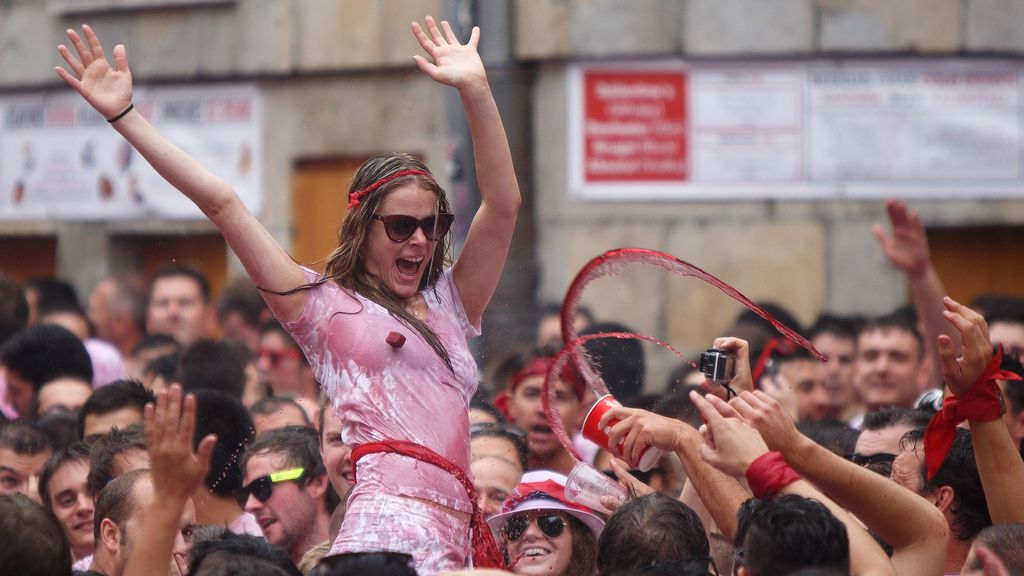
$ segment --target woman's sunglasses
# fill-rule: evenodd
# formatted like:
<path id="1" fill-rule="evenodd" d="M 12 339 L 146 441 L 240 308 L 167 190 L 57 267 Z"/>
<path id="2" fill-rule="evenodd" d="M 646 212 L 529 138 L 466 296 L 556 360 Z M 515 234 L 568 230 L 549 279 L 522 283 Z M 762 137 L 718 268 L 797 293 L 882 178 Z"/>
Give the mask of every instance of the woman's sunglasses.
<path id="1" fill-rule="evenodd" d="M 273 489 L 275 484 L 289 481 L 297 481 L 303 477 L 305 470 L 301 467 L 284 470 L 260 477 L 241 488 L 241 497 L 243 501 L 247 499 L 250 493 L 260 502 L 265 502 L 273 495 Z"/>
<path id="2" fill-rule="evenodd" d="M 504 539 L 508 542 L 513 542 L 521 538 L 528 528 L 531 520 L 535 520 L 538 528 L 544 536 L 553 539 L 557 538 L 562 535 L 567 524 L 565 520 L 561 515 L 553 513 L 543 514 L 532 517 L 525 514 L 516 515 L 507 521 L 500 531 Z"/>
<path id="3" fill-rule="evenodd" d="M 422 229 L 425 237 L 431 241 L 439 240 L 447 234 L 454 220 L 454 215 L 450 213 L 440 213 L 421 219 L 406 215 L 391 215 L 385 216 L 373 215 L 373 219 L 382 221 L 387 237 L 394 242 L 403 242 L 407 240 L 416 232 L 417 228 Z"/>

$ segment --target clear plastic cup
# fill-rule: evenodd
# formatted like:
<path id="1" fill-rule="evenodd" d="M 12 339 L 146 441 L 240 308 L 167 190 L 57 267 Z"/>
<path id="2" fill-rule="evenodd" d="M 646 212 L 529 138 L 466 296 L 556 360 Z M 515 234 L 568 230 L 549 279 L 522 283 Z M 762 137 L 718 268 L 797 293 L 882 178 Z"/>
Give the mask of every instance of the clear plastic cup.
<path id="1" fill-rule="evenodd" d="M 614 512 L 602 505 L 600 499 L 605 496 L 615 497 L 624 502 L 628 495 L 626 490 L 620 484 L 592 466 L 583 462 L 578 462 L 569 474 L 565 483 L 565 494 L 569 500 L 606 514 Z"/>

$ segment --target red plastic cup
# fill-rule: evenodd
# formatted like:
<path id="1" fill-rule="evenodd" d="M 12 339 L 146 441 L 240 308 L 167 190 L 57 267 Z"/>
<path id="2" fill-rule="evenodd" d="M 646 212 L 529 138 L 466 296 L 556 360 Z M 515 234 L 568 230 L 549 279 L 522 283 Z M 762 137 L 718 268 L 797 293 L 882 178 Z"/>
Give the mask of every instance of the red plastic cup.
<path id="1" fill-rule="evenodd" d="M 621 405 L 610 393 L 598 399 L 585 417 L 582 429 L 583 436 L 599 445 L 604 449 L 612 452 L 609 447 L 609 430 L 620 420 L 614 419 L 610 420 L 605 428 L 600 428 L 599 423 L 604 414 L 613 407 L 620 407 Z M 646 472 L 653 468 L 660 458 L 663 451 L 650 445 L 641 455 L 638 465 L 639 470 Z M 622 442 L 620 439 L 620 447 Z"/>

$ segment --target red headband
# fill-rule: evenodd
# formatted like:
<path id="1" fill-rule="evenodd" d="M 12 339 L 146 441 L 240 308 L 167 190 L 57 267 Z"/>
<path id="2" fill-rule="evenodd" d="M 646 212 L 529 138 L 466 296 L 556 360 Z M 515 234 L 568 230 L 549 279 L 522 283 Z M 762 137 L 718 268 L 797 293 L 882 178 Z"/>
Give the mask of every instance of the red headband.
<path id="1" fill-rule="evenodd" d="M 362 197 L 383 185 L 403 176 L 416 175 L 431 177 L 429 172 L 421 170 L 412 169 L 410 170 L 403 170 L 389 176 L 380 179 L 366 187 L 350 193 L 349 209 L 359 206 Z"/>
<path id="2" fill-rule="evenodd" d="M 512 379 L 509 386 L 509 394 L 513 393 L 521 382 L 528 378 L 536 376 L 546 376 L 550 367 L 554 361 L 554 357 L 539 356 L 534 358 L 525 364 L 515 375 Z M 562 370 L 558 378 L 571 385 L 577 396 L 582 399 L 585 392 L 585 383 L 573 369 L 567 365 Z"/>

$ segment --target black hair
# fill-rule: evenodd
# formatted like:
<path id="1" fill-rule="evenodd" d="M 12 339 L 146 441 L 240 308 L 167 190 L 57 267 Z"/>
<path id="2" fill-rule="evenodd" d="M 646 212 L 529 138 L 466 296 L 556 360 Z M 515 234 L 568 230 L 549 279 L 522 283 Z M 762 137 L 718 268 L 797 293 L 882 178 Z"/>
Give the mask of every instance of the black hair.
<path id="1" fill-rule="evenodd" d="M 805 567 L 832 567 L 849 572 L 850 563 L 848 534 L 845 525 L 818 501 L 795 495 L 785 495 L 773 501 L 760 501 L 750 513 L 743 542 L 743 563 L 752 576 L 766 576 L 789 573 Z"/>
<path id="2" fill-rule="evenodd" d="M 946 485 L 953 489 L 954 499 L 950 509 L 951 515 L 950 530 L 959 541 L 970 541 L 984 528 L 993 524 L 991 519 L 977 465 L 970 432 L 961 428 L 957 428 L 955 438 L 951 448 L 941 466 L 931 479 L 927 479 L 926 463 L 922 461 L 922 493 L 931 493 Z"/>
<path id="3" fill-rule="evenodd" d="M 94 521 L 94 539 L 97 546 L 101 546 L 101 524 L 104 519 L 110 519 L 122 532 L 123 537 L 126 522 L 132 515 L 137 505 L 135 497 L 135 486 L 140 479 L 150 479 L 150 472 L 147 468 L 128 472 L 113 479 L 103 487 L 94 497 L 95 504 Z"/>
<path id="4" fill-rule="evenodd" d="M 133 379 L 120 379 L 95 390 L 81 407 L 77 417 L 78 435 L 80 439 L 85 440 L 84 436 L 85 420 L 88 415 L 101 415 L 120 410 L 127 407 L 136 408 L 141 416 L 147 403 L 155 402 L 155 396 L 140 381 Z"/>
<path id="5" fill-rule="evenodd" d="M 264 538 L 236 534 L 224 529 L 218 536 L 194 542 L 190 553 L 189 572 L 192 576 L 301 576 L 301 573 L 285 552 L 279 547 L 269 544 Z"/>
<path id="6" fill-rule="evenodd" d="M 709 543 L 701 520 L 693 510 L 678 500 L 655 492 L 630 501 L 618 509 L 608 520 L 598 541 L 597 567 L 600 574 L 613 574 L 642 568 L 657 562 L 685 560 L 691 558 L 704 558 L 705 562 L 710 553 Z"/>
<path id="7" fill-rule="evenodd" d="M 60 411 L 56 411 L 39 416 L 35 420 L 35 424 L 38 430 L 44 434 L 54 451 L 60 450 L 78 442 L 80 438 L 77 432 L 77 416 L 74 412 Z"/>
<path id="8" fill-rule="evenodd" d="M 52 450 L 52 446 L 46 436 L 35 424 L 24 421 L 13 421 L 0 425 L 0 448 L 6 448 L 19 455 L 35 455 Z"/>
<path id="9" fill-rule="evenodd" d="M 484 423 L 470 426 L 470 444 L 472 444 L 472 440 L 481 437 L 494 437 L 506 440 L 512 444 L 518 456 L 522 471 L 528 470 L 528 445 L 526 437 L 526 432 L 517 426 L 505 423 L 492 424 Z"/>
<path id="10" fill-rule="evenodd" d="M 93 496 L 94 500 L 98 500 L 98 495 L 114 478 L 113 462 L 115 457 L 130 450 L 147 451 L 147 442 L 142 424 L 136 424 L 122 429 L 114 428 L 106 435 L 96 440 L 90 450 L 90 468 L 87 480 L 87 490 Z"/>
<path id="11" fill-rule="evenodd" d="M 0 346 L 13 335 L 27 326 L 29 314 L 28 303 L 20 286 L 8 275 L 0 271 Z"/>
<path id="12" fill-rule="evenodd" d="M 490 370 L 490 374 L 488 390 L 491 394 L 492 399 L 494 394 L 504 392 L 509 389 L 511 381 L 518 372 L 524 367 L 527 360 L 531 355 L 531 349 L 525 348 L 510 352 L 499 359 Z"/>
<path id="13" fill-rule="evenodd" d="M 1018 575 L 1024 573 L 1024 523 L 1003 523 L 988 527 L 979 532 L 973 541 L 986 545 L 1001 560 L 1009 573 L 1013 575 Z M 967 568 L 980 570 L 982 566 L 968 566 Z"/>
<path id="14" fill-rule="evenodd" d="M 896 426 L 905 425 L 915 428 L 927 427 L 931 420 L 932 416 L 928 411 L 898 407 L 887 407 L 876 411 L 865 414 L 862 426 L 862 431 L 877 431 Z"/>
<path id="15" fill-rule="evenodd" d="M 632 400 L 641 394 L 644 386 L 646 366 L 643 348 L 639 340 L 618 338 L 597 338 L 583 344 L 587 354 L 592 360 L 596 369 L 612 394 L 626 405 L 633 405 Z M 580 336 L 605 332 L 636 332 L 623 324 L 607 322 L 590 324 L 580 332 Z"/>
<path id="16" fill-rule="evenodd" d="M 376 576 L 416 576 L 416 572 L 412 565 L 412 556 L 404 553 L 383 551 L 379 552 L 367 552 L 347 553 L 325 557 L 310 571 L 308 576 L 362 576 L 368 574 Z"/>
<path id="17" fill-rule="evenodd" d="M 470 400 L 469 408 L 479 410 L 485 412 L 495 418 L 496 422 L 502 424 L 506 422 L 504 415 L 497 409 L 489 399 L 486 391 L 482 390 L 478 387 L 477 391 Z"/>
<path id="18" fill-rule="evenodd" d="M 1016 414 L 1024 409 L 1024 380 L 1005 380 L 1003 389 L 1005 397 L 1007 401 L 1007 408 L 1012 414 Z M 1008 354 L 1004 354 L 1001 360 L 1000 369 L 1012 372 L 1024 378 L 1024 365 L 1017 359 Z"/>
<path id="19" fill-rule="evenodd" d="M 205 486 L 218 496 L 233 496 L 242 485 L 244 475 L 239 462 L 246 447 L 256 438 L 252 418 L 241 401 L 221 391 L 205 389 L 195 391 L 196 405 L 196 422 L 193 441 L 193 445 L 196 449 L 200 441 L 209 434 L 216 434 L 217 440 L 211 459 L 209 471 L 205 479 Z"/>
<path id="20" fill-rule="evenodd" d="M 194 391 L 202 389 L 213 389 L 223 391 L 239 399 L 243 396 L 246 381 L 245 366 L 233 348 L 228 343 L 211 340 L 200 340 L 186 348 L 179 357 L 176 379 L 186 391 Z"/>
<path id="21" fill-rule="evenodd" d="M 860 325 L 863 321 L 861 317 L 848 316 L 844 316 L 828 313 L 821 313 L 808 330 L 807 335 L 808 340 L 812 340 L 819 335 L 824 334 L 829 334 L 841 338 L 855 341 L 859 330 Z"/>
<path id="22" fill-rule="evenodd" d="M 0 353 L 0 362 L 23 379 L 28 380 L 36 392 L 46 383 L 59 377 L 75 377 L 91 383 L 93 377 L 93 370 L 90 357 L 82 341 L 67 329 L 56 325 L 39 324 L 28 328 L 12 336 L 4 345 Z"/>
<path id="23" fill-rule="evenodd" d="M 274 453 L 284 455 L 286 466 L 303 467 L 306 473 L 299 482 L 300 486 L 305 486 L 309 480 L 327 475 L 320 452 L 318 432 L 311 427 L 297 426 L 287 426 L 280 428 L 266 431 L 255 439 L 243 453 L 240 465 L 243 474 L 249 460 L 254 456 Z M 339 498 L 328 481 L 325 501 L 326 509 L 329 513 L 339 503 Z"/>
<path id="24" fill-rule="evenodd" d="M 3 544 L 0 548 L 0 573 L 23 576 L 41 576 L 72 575 L 72 559 L 69 541 L 56 517 L 37 503 L 20 494 L 0 495 L 0 540 Z"/>
<path id="25" fill-rule="evenodd" d="M 704 423 L 699 411 L 689 398 L 689 391 L 697 391 L 700 395 L 705 393 L 700 385 L 686 385 L 673 392 L 663 395 L 655 402 L 650 411 L 659 415 L 679 420 L 698 428 Z"/>
<path id="26" fill-rule="evenodd" d="M 176 351 L 180 352 L 182 345 L 174 338 L 166 334 L 148 334 L 142 337 L 135 345 L 132 349 L 132 356 L 137 356 L 149 350 L 166 347 L 173 347 Z"/>
<path id="27" fill-rule="evenodd" d="M 75 288 L 67 281 L 51 277 L 36 277 L 28 280 L 25 284 L 25 289 L 35 291 L 38 296 L 36 306 L 38 315 L 53 309 L 80 308 L 80 302 Z"/>
<path id="28" fill-rule="evenodd" d="M 267 311 L 267 306 L 261 294 L 248 277 L 240 276 L 231 281 L 222 291 L 216 305 L 216 313 L 219 320 L 223 321 L 226 316 L 233 312 L 237 312 L 246 323 L 254 328 L 259 328 L 262 315 Z"/>
<path id="29" fill-rule="evenodd" d="M 802 333 L 803 329 L 801 324 L 793 314 L 788 309 L 777 303 L 773 302 L 757 302 L 756 304 L 771 316 L 786 326 L 798 333 Z M 759 327 L 769 334 L 775 334 L 776 330 L 771 323 L 752 310 L 748 309 L 744 309 L 736 318 L 733 324 L 751 324 Z"/>
<path id="30" fill-rule="evenodd" d="M 194 268 L 186 266 L 169 266 L 160 270 L 152 279 L 150 286 L 150 292 L 147 301 L 151 301 L 152 297 L 152 289 L 159 279 L 181 277 L 191 279 L 197 284 L 204 302 L 208 304 L 211 299 L 211 292 L 208 280 L 201 272 Z"/>
<path id="31" fill-rule="evenodd" d="M 827 417 L 816 421 L 803 421 L 796 424 L 797 428 L 801 433 L 835 454 L 845 458 L 848 455 L 854 453 L 859 431 L 849 427 L 843 422 L 831 417 Z"/>
<path id="32" fill-rule="evenodd" d="M 306 426 L 312 427 L 313 424 L 306 413 L 304 409 L 297 401 L 290 397 L 286 396 L 269 396 L 261 399 L 249 408 L 249 411 L 252 416 L 261 415 L 269 415 L 280 412 L 287 406 L 295 409 L 301 414 Z"/>
<path id="33" fill-rule="evenodd" d="M 154 358 L 147 362 L 143 370 L 145 377 L 161 378 L 168 383 L 174 382 L 177 377 L 179 360 L 181 355 L 181 352 L 171 352 Z"/>
<path id="34" fill-rule="evenodd" d="M 52 504 L 50 500 L 49 484 L 57 470 L 66 464 L 74 462 L 83 462 L 87 467 L 89 462 L 89 447 L 80 442 L 58 450 L 49 458 L 40 471 L 38 481 L 38 490 L 43 506 L 52 511 Z"/>

